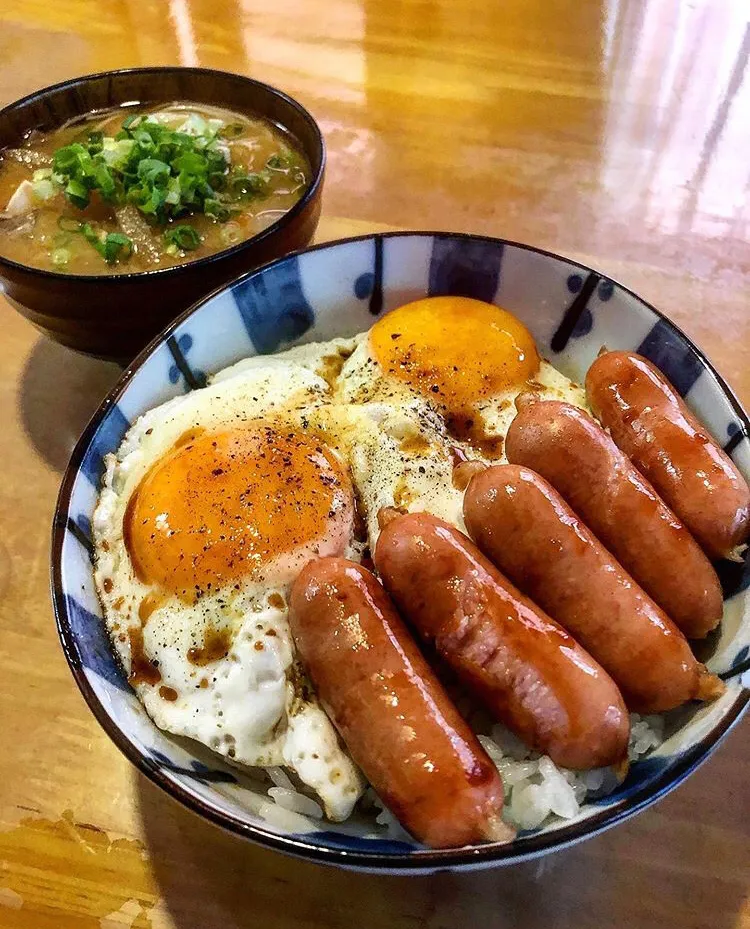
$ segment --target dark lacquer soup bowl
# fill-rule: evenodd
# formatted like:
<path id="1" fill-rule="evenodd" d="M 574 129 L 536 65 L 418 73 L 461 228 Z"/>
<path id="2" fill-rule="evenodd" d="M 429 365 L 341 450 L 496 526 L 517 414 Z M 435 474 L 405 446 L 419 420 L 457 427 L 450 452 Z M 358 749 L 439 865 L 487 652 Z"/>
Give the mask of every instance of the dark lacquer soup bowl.
<path id="1" fill-rule="evenodd" d="M 319 127 L 306 108 L 282 92 L 261 82 L 240 75 L 201 68 L 164 67 L 113 71 L 81 77 L 39 91 L 0 110 L 0 150 L 20 146 L 32 130 L 51 131 L 78 117 L 136 103 L 148 105 L 181 101 L 223 108 L 247 115 L 264 117 L 290 134 L 304 153 L 311 167 L 311 180 L 300 200 L 286 213 L 257 235 L 209 256 L 174 266 L 139 272 L 105 275 L 76 275 L 30 267 L 0 256 L 0 284 L 11 303 L 32 323 L 61 344 L 92 355 L 123 362 L 129 361 L 169 322 L 202 297 L 246 271 L 310 243 L 320 216 L 326 150 Z"/>

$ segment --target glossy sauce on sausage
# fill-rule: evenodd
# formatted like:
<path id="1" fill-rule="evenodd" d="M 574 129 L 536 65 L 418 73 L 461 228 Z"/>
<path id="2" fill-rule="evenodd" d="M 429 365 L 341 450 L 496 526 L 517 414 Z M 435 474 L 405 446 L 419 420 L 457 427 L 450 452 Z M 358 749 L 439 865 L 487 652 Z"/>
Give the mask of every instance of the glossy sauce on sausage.
<path id="1" fill-rule="evenodd" d="M 619 763 L 626 755 L 630 721 L 619 690 L 603 669 L 559 626 L 512 586 L 461 531 L 426 513 L 411 513 L 390 520 L 378 539 L 374 559 L 384 583 L 408 623 L 448 663 L 464 685 L 528 745 L 549 755 L 557 764 L 578 770 Z"/>
<path id="2" fill-rule="evenodd" d="M 505 575 L 566 629 L 598 660 L 619 686 L 630 709 L 642 713 L 655 713 L 671 709 L 698 695 L 702 666 L 696 661 L 684 636 L 599 542 L 546 480 L 530 469 L 515 465 L 491 467 L 473 478 L 464 497 L 464 520 L 474 541 Z"/>
<path id="3" fill-rule="evenodd" d="M 515 832 L 502 822 L 503 788 L 499 773 L 433 673 L 396 612 L 381 584 L 364 568 L 343 558 L 322 558 L 308 563 L 293 585 L 290 602 L 290 622 L 294 640 L 321 701 L 354 758 L 387 807 L 416 838 L 433 847 L 455 847 L 487 840 L 510 841 Z"/>
<path id="4" fill-rule="evenodd" d="M 732 461 L 713 439 L 662 374 L 650 361 L 632 352 L 604 352 L 590 367 L 586 379 L 587 398 L 594 413 L 609 431 L 615 442 L 645 476 L 683 522 L 711 558 L 737 558 L 736 548 L 746 541 L 750 532 L 750 489 Z"/>
<path id="5" fill-rule="evenodd" d="M 722 591 L 716 572 L 692 536 L 626 456 L 596 422 L 582 410 L 568 403 L 521 397 L 517 402 L 519 410 L 506 435 L 506 451 L 509 462 L 525 466 L 539 473 L 557 490 L 591 531 L 635 580 L 689 638 L 702 638 L 720 622 L 723 609 Z"/>

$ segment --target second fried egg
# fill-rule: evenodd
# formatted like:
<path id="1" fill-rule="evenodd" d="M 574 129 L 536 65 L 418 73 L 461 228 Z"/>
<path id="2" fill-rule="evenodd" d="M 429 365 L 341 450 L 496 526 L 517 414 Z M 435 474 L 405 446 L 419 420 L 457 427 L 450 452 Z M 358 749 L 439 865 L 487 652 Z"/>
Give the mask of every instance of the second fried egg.
<path id="1" fill-rule="evenodd" d="M 504 437 L 516 412 L 515 401 L 520 394 L 532 391 L 547 399 L 562 399 L 586 409 L 585 392 L 543 359 L 529 330 L 512 314 L 494 305 L 465 297 L 433 297 L 407 304 L 387 314 L 358 339 L 353 352 L 345 362 L 336 389 L 338 401 L 367 409 L 384 427 L 375 443 L 359 445 L 352 458 L 353 477 L 365 504 L 371 545 L 378 533 L 376 513 L 383 506 L 432 512 L 463 529 L 462 508 L 463 486 L 454 482 L 454 467 L 463 460 L 504 461 Z"/>

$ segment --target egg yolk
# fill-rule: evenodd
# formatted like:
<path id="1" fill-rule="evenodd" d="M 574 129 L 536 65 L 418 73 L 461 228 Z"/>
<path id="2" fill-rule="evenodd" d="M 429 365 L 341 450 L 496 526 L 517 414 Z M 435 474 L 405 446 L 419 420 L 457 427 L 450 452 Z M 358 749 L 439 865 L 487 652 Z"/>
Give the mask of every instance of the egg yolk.
<path id="1" fill-rule="evenodd" d="M 494 305 L 469 298 L 447 296 L 428 298 L 407 304 L 387 314 L 372 327 L 370 335 L 372 350 L 381 367 L 388 373 L 407 383 L 448 411 L 464 415 L 483 400 L 523 386 L 540 368 L 540 360 L 533 337 L 525 326 L 510 313 Z"/>
<path id="2" fill-rule="evenodd" d="M 353 525 L 353 497 L 349 477 L 332 453 L 310 436 L 276 426 L 258 425 L 246 429 L 188 435 L 146 474 L 129 501 L 124 522 L 124 540 L 137 577 L 145 582 L 157 584 L 189 602 L 243 578 L 289 582 L 312 556 L 344 553 Z"/>

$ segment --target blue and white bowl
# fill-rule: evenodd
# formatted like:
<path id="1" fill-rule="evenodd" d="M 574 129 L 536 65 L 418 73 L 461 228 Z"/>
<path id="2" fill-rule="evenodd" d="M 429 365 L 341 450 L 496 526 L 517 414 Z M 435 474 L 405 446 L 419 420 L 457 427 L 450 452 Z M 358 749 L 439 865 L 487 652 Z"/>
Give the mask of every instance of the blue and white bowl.
<path id="1" fill-rule="evenodd" d="M 261 777 L 229 766 L 196 744 L 161 733 L 146 715 L 110 650 L 93 581 L 90 525 L 105 454 L 116 450 L 127 428 L 140 414 L 178 394 L 201 387 L 206 375 L 253 354 L 275 352 L 297 343 L 351 335 L 369 328 L 375 317 L 409 301 L 429 295 L 464 295 L 498 303 L 515 314 L 530 328 L 542 352 L 562 372 L 579 383 L 602 345 L 612 349 L 634 349 L 656 362 L 748 478 L 750 474 L 750 422 L 735 397 L 705 357 L 672 323 L 633 293 L 599 273 L 553 254 L 502 240 L 456 234 L 401 233 L 369 236 L 323 245 L 280 259 L 213 294 L 177 320 L 137 358 L 102 404 L 77 445 L 63 481 L 54 522 L 52 552 L 52 594 L 62 644 L 76 680 L 94 714 L 124 754 L 150 778 L 190 808 L 221 825 L 260 844 L 306 858 L 352 868 L 412 873 L 513 863 L 570 845 L 621 822 L 665 796 L 704 761 L 743 713 L 750 699 L 748 661 L 750 650 L 750 567 L 726 564 L 721 572 L 726 596 L 724 620 L 701 657 L 727 681 L 727 692 L 713 704 L 688 706 L 669 715 L 666 741 L 647 758 L 634 764 L 618 792 L 585 805 L 576 819 L 524 833 L 511 845 L 484 845 L 454 850 L 429 850 L 417 844 L 374 837 L 373 820 L 353 819 L 342 825 L 324 824 L 314 831 L 293 834 L 270 824 L 257 814 L 268 786 Z"/>

